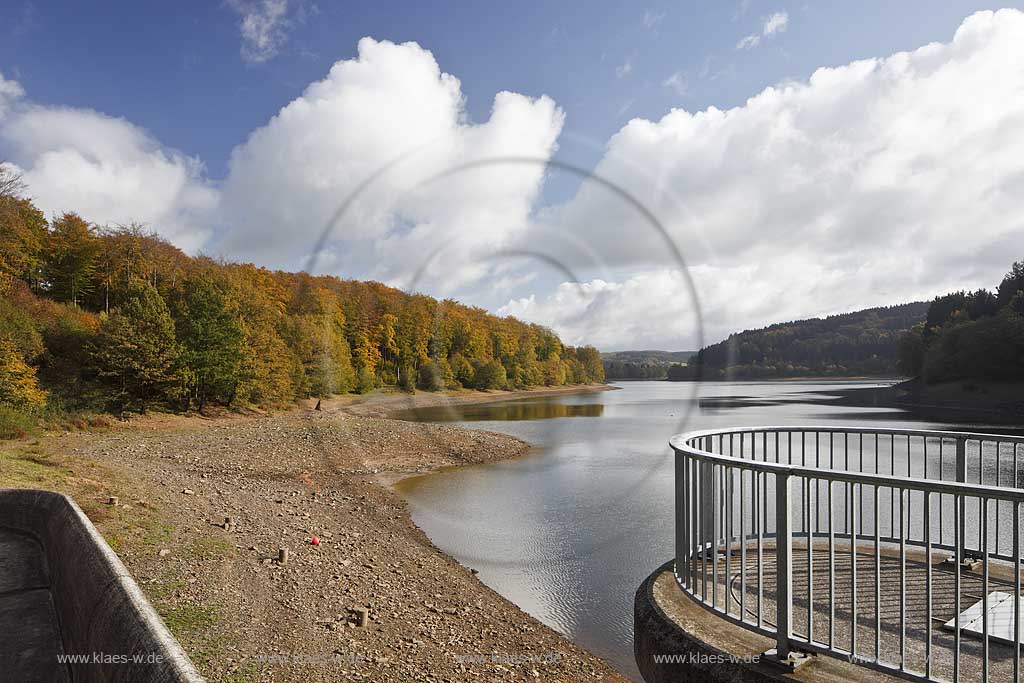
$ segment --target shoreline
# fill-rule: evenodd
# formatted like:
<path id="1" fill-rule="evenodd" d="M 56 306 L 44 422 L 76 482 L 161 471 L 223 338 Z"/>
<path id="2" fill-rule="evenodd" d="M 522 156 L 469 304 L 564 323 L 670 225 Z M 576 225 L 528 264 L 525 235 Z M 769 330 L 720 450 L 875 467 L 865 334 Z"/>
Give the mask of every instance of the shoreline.
<path id="1" fill-rule="evenodd" d="M 321 406 L 322 410 L 329 413 L 341 412 L 361 416 L 391 418 L 394 413 L 412 409 L 451 405 L 486 404 L 525 399 L 572 395 L 583 395 L 621 389 L 611 384 L 588 384 L 584 385 L 568 385 L 556 387 L 541 387 L 519 390 L 450 390 L 439 392 L 418 391 L 412 394 L 393 390 L 383 391 L 379 390 L 365 396 L 347 396 L 324 399 Z M 308 400 L 302 409 L 309 410 L 315 402 Z"/>
<path id="2" fill-rule="evenodd" d="M 509 392 L 459 392 L 448 394 L 377 392 L 368 396 L 324 400 L 320 412 L 307 405 L 274 415 L 146 416 L 106 432 L 53 433 L 32 441 L 0 443 L 0 486 L 47 488 L 71 494 L 99 528 L 208 681 L 424 680 L 425 671 L 440 679 L 603 681 L 628 681 L 623 674 L 509 602 L 435 546 L 411 518 L 406 500 L 385 478 L 422 475 L 440 468 L 520 457 L 534 449 L 526 442 L 498 433 L 385 417 L 395 409 L 443 404 L 483 403 L 616 389 L 606 384 Z M 368 625 L 357 628 L 351 618 L 355 609 L 369 609 Z M 332 655 L 344 661 L 311 666 L 308 658 Z M 288 565 L 275 561 L 279 546 L 290 550 Z M 108 496 L 118 496 L 123 505 L 107 506 Z"/>

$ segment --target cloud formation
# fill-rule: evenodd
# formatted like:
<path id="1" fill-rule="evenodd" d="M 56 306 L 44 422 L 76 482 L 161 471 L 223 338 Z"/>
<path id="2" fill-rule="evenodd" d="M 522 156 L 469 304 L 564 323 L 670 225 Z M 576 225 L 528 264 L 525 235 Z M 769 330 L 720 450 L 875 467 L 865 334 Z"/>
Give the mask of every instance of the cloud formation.
<path id="1" fill-rule="evenodd" d="M 1024 223 L 1017 205 L 1024 187 L 1024 69 L 1024 12 L 980 12 L 964 20 L 951 42 L 815 71 L 808 80 L 771 86 L 732 110 L 672 111 L 659 120 L 633 119 L 611 138 L 595 172 L 621 186 L 660 217 L 700 280 L 710 339 L 719 338 L 732 330 L 779 320 L 930 297 L 951 288 L 990 286 L 1019 254 Z M 603 295 L 586 304 L 588 329 L 607 330 L 597 341 L 617 339 L 623 311 L 645 311 L 652 330 L 669 329 L 661 323 L 677 314 L 676 303 L 687 296 L 657 272 L 676 267 L 658 236 L 629 206 L 595 183 L 586 183 L 574 198 L 547 218 L 550 224 L 583 237 L 604 260 L 604 279 Z M 531 304 L 540 317 L 557 328 L 576 324 L 580 303 L 552 295 Z M 551 253 L 574 267 L 586 266 L 573 250 L 558 251 L 556 244 Z M 679 347 L 668 333 L 655 345 Z M 663 316 L 650 309 L 654 301 L 666 302 Z M 629 283 L 659 283 L 647 293 Z M 546 232 L 539 230 L 527 241 L 537 244 Z M 525 314 L 528 306 L 509 304 Z"/>
<path id="2" fill-rule="evenodd" d="M 226 179 L 212 184 L 199 161 L 162 145 L 141 127 L 97 111 L 35 104 L 17 82 L 0 77 L 0 152 L 23 171 L 31 194 L 48 214 L 71 208 L 100 223 L 143 220 L 188 250 L 204 249 L 274 267 L 301 268 L 344 200 L 368 178 L 382 171 L 329 233 L 316 270 L 389 282 L 439 295 L 451 294 L 554 327 L 570 341 L 602 345 L 692 348 L 695 315 L 685 277 L 661 234 L 625 201 L 598 183 L 586 181 L 566 203 L 536 206 L 566 116 L 551 98 L 499 92 L 485 121 L 470 120 L 459 79 L 443 72 L 432 54 L 415 43 L 397 44 L 365 38 L 355 58 L 341 61 L 233 150 Z M 989 286 L 1019 253 L 1024 224 L 1018 208 L 1024 185 L 1024 12 L 979 12 L 965 20 L 949 42 L 816 71 L 807 79 L 770 86 L 734 109 L 673 110 L 657 120 L 634 118 L 611 137 L 595 170 L 656 215 L 684 256 L 698 287 L 709 342 L 748 326 L 934 296 L 951 288 Z M 573 274 L 555 277 L 525 260 L 507 257 L 531 251 Z M 767 19 L 759 36 L 778 34 L 787 22 Z"/>
<path id="3" fill-rule="evenodd" d="M 544 163 L 554 151 L 565 116 L 549 97 L 531 98 L 507 91 L 496 94 L 488 121 L 477 123 L 469 121 L 459 79 L 442 71 L 431 53 L 414 43 L 397 44 L 363 38 L 356 58 L 335 63 L 325 79 L 314 83 L 233 151 L 223 194 L 222 219 L 231 229 L 217 248 L 231 256 L 301 266 L 347 196 L 374 173 L 389 167 L 358 199 L 331 232 L 320 266 L 411 286 L 449 289 L 481 272 L 478 249 L 500 247 L 511 235 L 524 232 L 544 175 Z M 539 159 L 537 164 L 514 163 L 459 172 L 455 170 L 478 161 L 514 156 Z M 426 268 L 419 283 L 409 280 L 421 267 Z M 427 184 L 434 175 L 448 171 L 452 174 Z"/>
<path id="4" fill-rule="evenodd" d="M 0 74 L 0 158 L 5 158 L 22 173 L 34 202 L 49 215 L 72 210 L 99 224 L 138 221 L 154 227 L 163 235 L 188 251 L 200 248 L 211 234 L 209 218 L 217 202 L 217 192 L 205 181 L 202 162 L 161 145 L 146 131 L 124 120 L 87 109 L 42 106 L 27 100 L 23 89 L 17 82 L 5 79 Z"/>

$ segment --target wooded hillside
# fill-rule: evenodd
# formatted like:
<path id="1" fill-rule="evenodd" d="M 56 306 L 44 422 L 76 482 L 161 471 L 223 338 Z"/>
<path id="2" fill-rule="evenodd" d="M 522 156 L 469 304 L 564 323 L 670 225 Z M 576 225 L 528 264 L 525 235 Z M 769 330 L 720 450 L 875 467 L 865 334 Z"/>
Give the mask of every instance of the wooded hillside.
<path id="1" fill-rule="evenodd" d="M 379 283 L 283 272 L 187 255 L 140 225 L 96 226 L 73 212 L 47 219 L 27 197 L 18 177 L 0 168 L 0 407 L 28 412 L 52 405 L 67 409 L 143 410 L 155 404 L 181 410 L 210 404 L 280 406 L 305 397 L 369 390 L 384 385 L 435 390 L 451 387 L 485 389 L 600 382 L 604 379 L 599 353 L 592 347 L 569 348 L 549 329 L 450 301 L 406 293 Z"/>
<path id="2" fill-rule="evenodd" d="M 1024 381 L 1024 262 L 1015 262 L 994 293 L 982 288 L 974 292 L 959 291 L 935 298 L 928 307 L 926 320 L 916 325 L 903 336 L 899 350 L 900 368 L 908 375 L 919 376 L 929 383 L 969 380 Z"/>
<path id="3" fill-rule="evenodd" d="M 869 309 L 843 314 L 776 324 L 762 329 L 745 331 L 731 335 L 728 339 L 704 348 L 685 366 L 670 367 L 669 378 L 677 380 L 701 377 L 705 379 L 814 376 L 897 375 L 897 344 L 902 334 L 924 320 L 929 304 L 922 302 Z"/>

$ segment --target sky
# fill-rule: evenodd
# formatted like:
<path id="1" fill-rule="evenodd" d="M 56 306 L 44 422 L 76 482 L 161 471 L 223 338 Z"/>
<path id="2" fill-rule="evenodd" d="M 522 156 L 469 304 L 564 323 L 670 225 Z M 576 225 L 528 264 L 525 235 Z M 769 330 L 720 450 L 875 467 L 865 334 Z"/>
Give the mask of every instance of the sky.
<path id="1" fill-rule="evenodd" d="M 228 0 L 217 3 L 8 2 L 0 4 L 0 156 L 22 172 L 30 196 L 49 216 L 71 210 L 100 225 L 141 222 L 186 251 L 278 268 L 376 280 L 551 326 L 570 344 L 591 343 L 605 350 L 636 348 L 692 349 L 752 326 L 933 297 L 953 289 L 995 286 L 1024 243 L 1024 12 L 975 2 L 792 3 L 788 2 L 334 3 L 293 0 Z"/>

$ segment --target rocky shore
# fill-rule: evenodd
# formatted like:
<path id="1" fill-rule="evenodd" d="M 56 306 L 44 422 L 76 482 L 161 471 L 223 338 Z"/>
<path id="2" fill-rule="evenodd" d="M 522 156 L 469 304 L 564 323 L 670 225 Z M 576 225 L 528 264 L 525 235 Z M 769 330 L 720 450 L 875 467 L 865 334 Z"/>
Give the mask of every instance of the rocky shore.
<path id="1" fill-rule="evenodd" d="M 0 474 L 0 485 L 36 485 L 63 490 L 76 498 L 112 544 L 202 672 L 210 681 L 624 681 L 611 667 L 532 618 L 479 582 L 471 572 L 437 550 L 410 519 L 403 501 L 388 485 L 393 480 L 437 467 L 517 457 L 531 446 L 508 436 L 441 425 L 411 423 L 380 417 L 391 407 L 409 407 L 409 399 L 400 395 L 325 401 L 320 410 L 302 409 L 275 416 L 155 417 L 105 433 L 69 433 L 2 447 L 12 475 Z M 488 400 L 470 393 L 463 397 L 422 396 L 418 402 Z"/>

